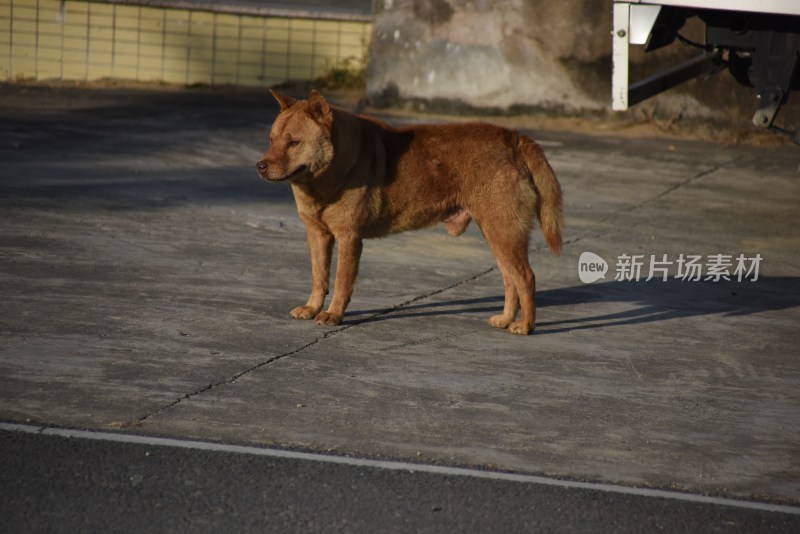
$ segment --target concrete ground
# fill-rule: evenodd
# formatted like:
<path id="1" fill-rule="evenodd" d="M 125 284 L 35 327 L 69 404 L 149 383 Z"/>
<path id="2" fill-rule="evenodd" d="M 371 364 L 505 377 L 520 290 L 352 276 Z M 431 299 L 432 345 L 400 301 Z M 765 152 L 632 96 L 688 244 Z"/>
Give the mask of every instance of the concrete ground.
<path id="1" fill-rule="evenodd" d="M 288 187 L 263 183 L 254 171 L 278 108 L 264 92 L 0 87 L 0 377 L 0 419 L 301 449 L 507 470 L 800 504 L 800 277 L 798 219 L 800 149 L 793 146 L 730 146 L 687 140 L 547 130 L 531 121 L 525 129 L 542 143 L 564 188 L 566 225 L 564 254 L 552 256 L 535 229 L 531 255 L 538 282 L 538 321 L 535 333 L 524 338 L 488 327 L 485 319 L 502 308 L 502 281 L 491 254 L 474 226 L 461 238 L 448 237 L 442 227 L 366 242 L 358 284 L 344 325 L 329 329 L 289 318 L 288 310 L 306 300 L 311 275 L 304 235 Z M 579 256 L 592 251 L 609 262 L 605 278 L 585 285 L 579 278 Z M 701 281 L 677 280 L 680 256 L 700 255 Z M 614 280 L 626 257 L 642 255 L 640 280 Z M 731 280 L 707 281 L 719 259 Z M 762 257 L 757 271 L 736 273 L 740 253 L 747 271 Z M 668 266 L 666 282 L 659 271 L 646 283 L 650 268 Z"/>

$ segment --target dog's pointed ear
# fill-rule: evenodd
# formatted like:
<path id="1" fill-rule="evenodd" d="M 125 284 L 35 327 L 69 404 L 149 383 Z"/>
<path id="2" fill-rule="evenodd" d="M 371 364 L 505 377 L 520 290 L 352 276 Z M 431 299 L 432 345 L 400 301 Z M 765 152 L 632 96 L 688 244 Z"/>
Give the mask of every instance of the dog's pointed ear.
<path id="1" fill-rule="evenodd" d="M 277 91 L 270 89 L 270 92 L 280 105 L 280 110 L 284 111 L 289 108 L 297 102 L 297 99 L 281 93 Z"/>
<path id="2" fill-rule="evenodd" d="M 311 115 L 316 119 L 325 124 L 331 124 L 333 119 L 329 103 L 320 92 L 314 89 L 310 91 L 308 102 L 308 108 Z"/>

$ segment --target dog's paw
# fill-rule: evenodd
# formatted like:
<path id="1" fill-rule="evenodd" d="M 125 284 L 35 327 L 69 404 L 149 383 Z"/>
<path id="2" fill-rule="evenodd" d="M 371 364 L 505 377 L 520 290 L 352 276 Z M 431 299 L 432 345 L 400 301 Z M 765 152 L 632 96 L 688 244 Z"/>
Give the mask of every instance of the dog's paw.
<path id="1" fill-rule="evenodd" d="M 521 335 L 527 335 L 533 330 L 533 326 L 529 325 L 522 321 L 516 321 L 512 323 L 508 328 L 511 333 Z"/>
<path id="2" fill-rule="evenodd" d="M 291 310 L 290 314 L 293 318 L 298 319 L 306 320 L 311 319 L 315 317 L 318 311 L 311 307 L 303 305 L 305 306 L 299 306 Z"/>
<path id="3" fill-rule="evenodd" d="M 511 323 L 513 319 L 510 319 L 505 316 L 501 314 L 492 316 L 489 320 L 488 323 L 491 327 L 503 329 L 507 328 Z"/>
<path id="4" fill-rule="evenodd" d="M 339 325 L 342 321 L 342 316 L 328 312 L 321 312 L 316 316 L 315 321 L 316 325 L 321 325 L 334 326 Z"/>

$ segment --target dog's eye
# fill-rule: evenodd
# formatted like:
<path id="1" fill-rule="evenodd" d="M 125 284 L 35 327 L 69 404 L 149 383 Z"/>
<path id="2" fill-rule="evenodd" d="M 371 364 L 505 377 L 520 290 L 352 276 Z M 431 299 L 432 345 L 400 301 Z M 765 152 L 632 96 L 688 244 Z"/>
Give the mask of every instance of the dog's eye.
<path id="1" fill-rule="evenodd" d="M 292 147 L 298 146 L 300 143 L 300 141 L 298 140 L 289 140 L 287 144 L 287 147 L 291 148 Z"/>

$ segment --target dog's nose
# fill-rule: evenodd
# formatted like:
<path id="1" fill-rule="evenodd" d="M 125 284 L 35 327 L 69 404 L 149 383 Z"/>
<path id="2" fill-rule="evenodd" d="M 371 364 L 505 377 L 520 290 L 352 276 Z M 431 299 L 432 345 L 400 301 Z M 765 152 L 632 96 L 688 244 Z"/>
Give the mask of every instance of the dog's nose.
<path id="1" fill-rule="evenodd" d="M 260 160 L 256 165 L 257 169 L 259 172 L 263 172 L 267 170 L 268 166 L 267 162 L 263 160 Z"/>

